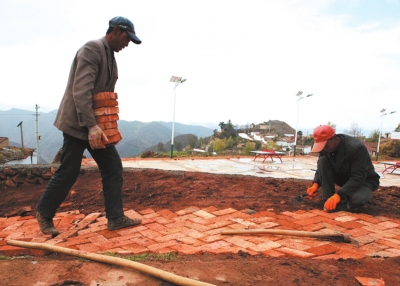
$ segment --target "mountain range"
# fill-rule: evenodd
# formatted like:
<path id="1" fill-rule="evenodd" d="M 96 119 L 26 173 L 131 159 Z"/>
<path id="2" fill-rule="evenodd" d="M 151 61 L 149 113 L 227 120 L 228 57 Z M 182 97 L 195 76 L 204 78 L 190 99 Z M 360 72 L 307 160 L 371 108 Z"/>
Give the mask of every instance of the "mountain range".
<path id="1" fill-rule="evenodd" d="M 62 134 L 53 124 L 58 110 L 47 113 L 38 112 L 38 117 L 34 112 L 20 109 L 13 109 L 6 111 L 0 111 L 0 137 L 8 137 L 10 146 L 22 146 L 23 141 L 24 147 L 36 149 L 36 134 L 38 133 L 40 137 L 39 143 L 40 159 L 41 163 L 51 163 L 58 151 L 62 146 L 63 138 Z M 118 120 L 118 127 L 123 138 L 116 146 L 119 153 L 122 158 L 136 157 L 146 150 L 160 143 L 166 144 L 170 144 L 172 132 L 172 122 L 166 122 L 156 121 L 144 123 L 145 122 Z M 213 135 L 213 129 L 197 125 L 186 125 L 175 122 L 174 127 L 174 137 L 185 134 L 192 134 L 198 137 L 207 137 Z M 85 156 L 90 157 L 90 154 L 86 151 Z"/>

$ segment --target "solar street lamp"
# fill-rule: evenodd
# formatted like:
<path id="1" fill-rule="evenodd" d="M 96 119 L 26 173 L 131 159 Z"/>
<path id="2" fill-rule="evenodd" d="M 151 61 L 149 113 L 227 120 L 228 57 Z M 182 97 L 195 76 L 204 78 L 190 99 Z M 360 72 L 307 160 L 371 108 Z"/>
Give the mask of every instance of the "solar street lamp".
<path id="1" fill-rule="evenodd" d="M 385 109 L 383 109 L 379 112 L 381 112 L 380 119 L 381 117 L 381 122 L 379 131 L 378 142 L 376 153 L 376 161 L 378 161 L 379 152 L 381 136 L 382 136 L 382 130 L 383 116 L 390 114 L 396 113 L 396 111 L 393 111 L 389 113 L 384 112 L 387 110 Z"/>
<path id="2" fill-rule="evenodd" d="M 182 79 L 182 77 L 178 77 L 172 76 L 170 80 L 170 82 L 174 82 L 175 83 L 174 90 L 174 102 L 173 115 L 172 130 L 171 147 L 170 155 L 171 159 L 173 156 L 173 152 L 174 136 L 174 130 L 175 116 L 175 112 L 176 94 L 176 87 L 182 83 L 186 81 L 186 79 Z"/>
<path id="3" fill-rule="evenodd" d="M 298 122 L 299 114 L 299 101 L 304 98 L 310 97 L 314 94 L 309 94 L 305 96 L 302 96 L 303 92 L 301 91 L 300 91 L 295 95 L 299 97 L 297 100 L 297 108 L 298 106 L 297 113 L 297 117 L 295 133 L 294 150 L 294 157 L 296 156 L 296 152 L 297 138 Z"/>

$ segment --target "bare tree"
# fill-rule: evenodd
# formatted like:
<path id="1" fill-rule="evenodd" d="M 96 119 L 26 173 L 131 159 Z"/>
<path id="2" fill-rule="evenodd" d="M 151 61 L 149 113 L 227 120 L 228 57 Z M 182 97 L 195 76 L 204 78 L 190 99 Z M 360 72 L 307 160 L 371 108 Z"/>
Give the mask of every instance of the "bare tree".
<path id="1" fill-rule="evenodd" d="M 345 130 L 345 133 L 351 136 L 356 137 L 362 137 L 363 135 L 362 129 L 359 127 L 358 123 L 354 122 L 352 122 L 349 130 Z"/>

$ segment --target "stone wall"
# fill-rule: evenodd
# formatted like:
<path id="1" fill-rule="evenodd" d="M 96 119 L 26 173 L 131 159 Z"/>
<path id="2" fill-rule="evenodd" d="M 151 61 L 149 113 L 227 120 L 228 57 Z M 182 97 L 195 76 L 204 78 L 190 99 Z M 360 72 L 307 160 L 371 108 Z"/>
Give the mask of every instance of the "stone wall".
<path id="1" fill-rule="evenodd" d="M 19 187 L 24 184 L 47 184 L 47 181 L 51 178 L 58 166 L 59 165 L 0 165 L 0 187 L 13 188 Z"/>

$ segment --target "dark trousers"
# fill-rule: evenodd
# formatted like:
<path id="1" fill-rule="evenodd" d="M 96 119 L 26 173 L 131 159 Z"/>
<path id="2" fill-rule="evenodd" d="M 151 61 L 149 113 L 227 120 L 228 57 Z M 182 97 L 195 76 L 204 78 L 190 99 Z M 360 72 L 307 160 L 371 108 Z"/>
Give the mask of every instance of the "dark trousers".
<path id="1" fill-rule="evenodd" d="M 349 174 L 342 174 L 336 173 L 333 164 L 332 166 L 327 157 L 324 156 L 319 158 L 317 165 L 318 167 L 318 173 L 319 179 L 321 183 L 322 193 L 322 199 L 325 201 L 335 193 L 335 184 L 341 187 L 347 182 L 350 178 Z M 372 194 L 372 190 L 366 186 L 361 185 L 355 190 L 353 190 L 352 194 L 345 197 L 352 208 L 359 207 L 367 203 Z"/>
<path id="2" fill-rule="evenodd" d="M 123 215 L 122 193 L 123 173 L 122 163 L 119 155 L 114 145 L 109 146 L 104 149 L 100 149 L 92 150 L 88 141 L 75 138 L 64 133 L 63 149 L 61 157 L 61 164 L 51 178 L 45 190 L 38 203 L 37 210 L 46 218 L 54 218 L 56 211 L 67 196 L 71 188 L 77 180 L 80 171 L 83 154 L 86 148 L 90 153 L 97 164 L 101 173 L 106 215 L 107 218 L 116 218 Z"/>

